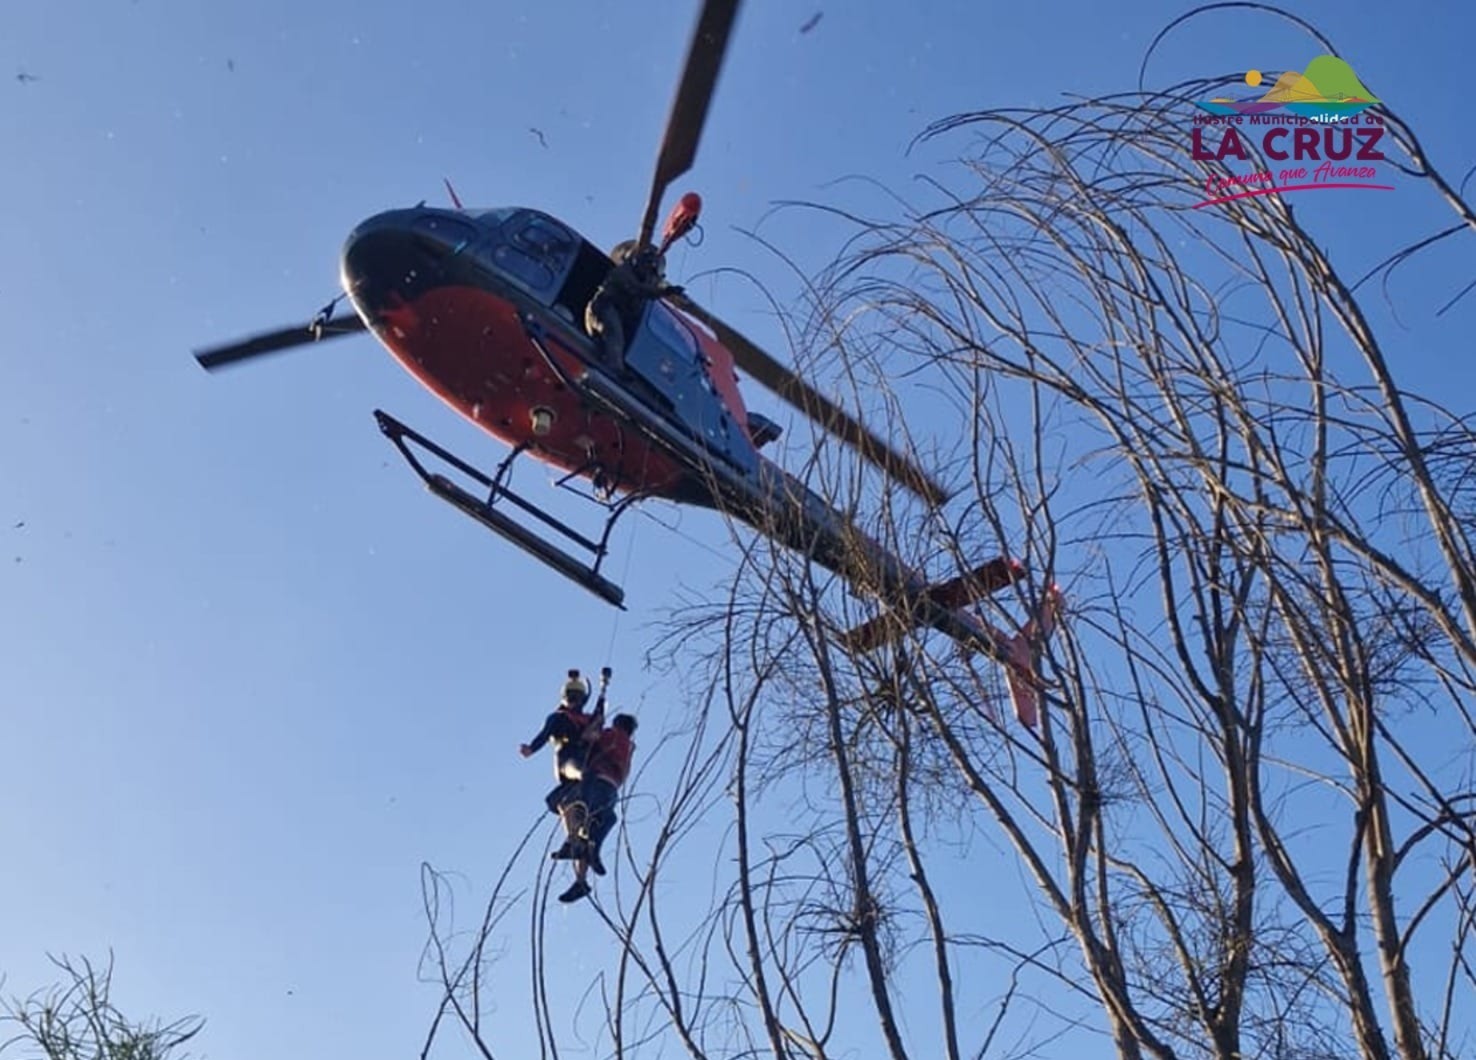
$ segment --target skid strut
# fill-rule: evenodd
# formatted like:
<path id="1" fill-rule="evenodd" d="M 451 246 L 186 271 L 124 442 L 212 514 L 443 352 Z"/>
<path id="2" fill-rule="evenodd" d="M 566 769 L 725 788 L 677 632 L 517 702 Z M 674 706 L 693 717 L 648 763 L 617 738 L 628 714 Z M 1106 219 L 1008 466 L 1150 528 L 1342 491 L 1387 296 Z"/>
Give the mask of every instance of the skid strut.
<path id="1" fill-rule="evenodd" d="M 630 494 L 612 506 L 599 541 L 592 540 L 512 490 L 507 483 L 512 462 L 530 446 L 517 446 L 491 477 L 379 409 L 374 414 L 380 430 L 392 442 L 433 493 L 610 604 L 624 611 L 624 590 L 600 574 L 600 567 L 608 552 L 608 539 L 617 519 L 640 495 Z M 485 500 L 440 473 L 428 470 L 415 450 L 430 455 L 482 486 L 487 492 Z M 591 558 L 588 562 L 576 557 L 563 546 L 540 533 L 537 527 L 518 522 L 506 510 L 510 505 L 538 521 Z"/>

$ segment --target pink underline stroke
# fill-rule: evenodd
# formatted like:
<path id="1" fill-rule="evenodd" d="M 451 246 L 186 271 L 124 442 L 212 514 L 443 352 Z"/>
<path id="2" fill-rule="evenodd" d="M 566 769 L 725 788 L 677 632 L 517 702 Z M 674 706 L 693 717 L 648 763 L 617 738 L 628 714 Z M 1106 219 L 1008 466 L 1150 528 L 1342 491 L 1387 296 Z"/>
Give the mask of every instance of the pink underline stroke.
<path id="1" fill-rule="evenodd" d="M 1338 189 L 1395 190 L 1394 186 L 1351 183 L 1322 183 L 1310 185 L 1282 186 L 1254 190 L 1220 198 L 1203 201 L 1192 207 L 1196 209 L 1204 206 L 1217 204 L 1250 197 L 1279 193 L 1305 190 Z"/>

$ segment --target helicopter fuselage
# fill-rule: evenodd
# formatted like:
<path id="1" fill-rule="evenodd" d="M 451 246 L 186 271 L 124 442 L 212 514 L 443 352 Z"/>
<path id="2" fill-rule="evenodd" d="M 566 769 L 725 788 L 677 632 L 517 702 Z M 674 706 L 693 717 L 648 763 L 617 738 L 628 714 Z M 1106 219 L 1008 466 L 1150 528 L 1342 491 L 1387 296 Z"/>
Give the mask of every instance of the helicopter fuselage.
<path id="1" fill-rule="evenodd" d="M 464 417 L 510 446 L 527 448 L 545 463 L 598 481 L 612 491 L 642 493 L 690 503 L 711 503 L 710 486 L 663 438 L 660 429 L 747 477 L 756 474 L 760 462 L 728 352 L 704 329 L 662 302 L 647 303 L 629 329 L 624 374 L 604 372 L 600 347 L 583 329 L 585 306 L 613 264 L 608 256 L 549 215 L 527 209 L 459 211 L 419 207 L 377 214 L 356 228 L 345 243 L 341 269 L 344 289 L 375 336 L 412 375 Z M 622 416 L 592 403 L 584 385 L 592 371 L 627 412 Z M 550 341 L 534 342 L 536 332 Z"/>

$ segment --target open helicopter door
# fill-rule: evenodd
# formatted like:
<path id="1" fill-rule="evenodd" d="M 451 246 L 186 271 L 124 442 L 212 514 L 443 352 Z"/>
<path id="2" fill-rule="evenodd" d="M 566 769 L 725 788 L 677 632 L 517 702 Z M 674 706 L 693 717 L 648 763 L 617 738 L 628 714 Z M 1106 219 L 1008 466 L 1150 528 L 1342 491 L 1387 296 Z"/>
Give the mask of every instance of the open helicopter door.
<path id="1" fill-rule="evenodd" d="M 434 494 L 610 604 L 624 610 L 624 590 L 600 574 L 599 569 L 608 552 L 608 539 L 618 517 L 641 495 L 632 493 L 611 506 L 602 536 L 595 542 L 513 491 L 507 483 L 508 471 L 525 447 L 515 448 L 491 477 L 379 409 L 374 412 L 379 426 Z M 450 479 L 447 475 L 429 470 L 415 451 L 429 454 L 487 490 L 485 500 Z M 533 527 L 523 524 L 507 513 L 508 506 L 516 507 L 560 536 L 572 546 L 591 557 L 587 563 Z"/>

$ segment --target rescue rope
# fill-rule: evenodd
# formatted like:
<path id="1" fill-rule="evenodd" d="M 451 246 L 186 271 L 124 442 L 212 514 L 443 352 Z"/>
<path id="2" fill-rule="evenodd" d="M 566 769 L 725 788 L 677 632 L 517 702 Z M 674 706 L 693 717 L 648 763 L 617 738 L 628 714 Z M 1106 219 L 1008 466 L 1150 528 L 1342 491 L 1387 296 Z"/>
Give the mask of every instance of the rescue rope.
<path id="1" fill-rule="evenodd" d="M 635 527 L 640 524 L 634 524 L 628 534 L 625 562 L 617 585 L 627 585 L 628 575 L 634 551 Z M 607 661 L 612 658 L 620 626 L 620 620 L 624 613 L 623 609 L 615 608 L 611 628 L 610 636 L 604 657 Z"/>
<path id="2" fill-rule="evenodd" d="M 633 526 L 627 534 L 627 544 L 625 562 L 617 584 L 624 586 L 628 580 L 628 575 L 634 552 L 636 531 Z M 616 608 L 612 622 L 610 636 L 605 655 L 607 661 L 612 657 L 624 609 Z M 643 483 L 649 470 L 651 450 L 649 446 L 644 449 L 640 478 Z M 644 514 L 644 509 L 637 504 L 636 509 L 639 514 Z"/>

